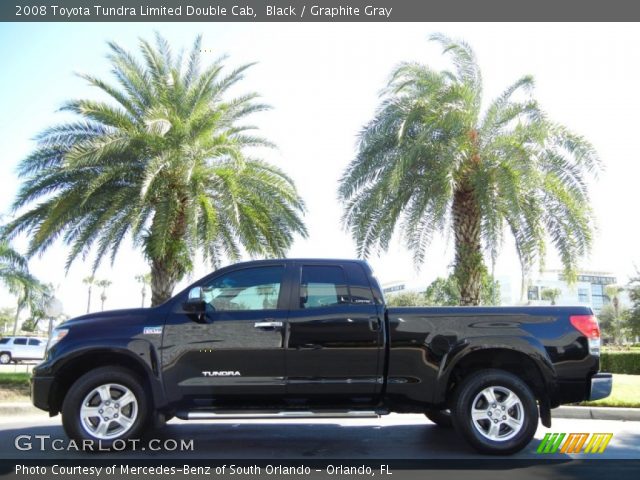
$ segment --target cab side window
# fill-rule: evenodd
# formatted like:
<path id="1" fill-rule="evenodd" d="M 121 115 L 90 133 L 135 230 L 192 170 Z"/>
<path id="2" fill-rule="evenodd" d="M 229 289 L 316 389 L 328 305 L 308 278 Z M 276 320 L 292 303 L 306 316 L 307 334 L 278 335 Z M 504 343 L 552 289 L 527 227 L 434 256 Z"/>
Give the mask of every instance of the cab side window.
<path id="1" fill-rule="evenodd" d="M 342 268 L 338 266 L 317 266 L 311 265 L 302 267 L 300 287 L 299 304 L 302 309 L 326 307 L 350 303 L 349 292 L 345 274 Z"/>
<path id="2" fill-rule="evenodd" d="M 351 303 L 357 305 L 369 305 L 375 303 L 373 293 L 367 276 L 361 265 L 356 264 L 347 265 L 347 271 L 349 282 L 349 288 L 351 297 Z"/>
<path id="3" fill-rule="evenodd" d="M 15 338 L 13 344 L 16 345 L 27 345 L 27 339 L 25 338 Z"/>
<path id="4" fill-rule="evenodd" d="M 278 302 L 284 270 L 284 266 L 269 266 L 265 267 L 248 268 L 231 272 L 216 278 L 206 285 L 202 286 L 203 299 L 211 305 L 217 311 L 268 310 L 278 309 Z"/>
<path id="5" fill-rule="evenodd" d="M 41 344 L 41 340 L 37 339 L 29 339 L 28 343 L 29 345 L 38 346 Z"/>

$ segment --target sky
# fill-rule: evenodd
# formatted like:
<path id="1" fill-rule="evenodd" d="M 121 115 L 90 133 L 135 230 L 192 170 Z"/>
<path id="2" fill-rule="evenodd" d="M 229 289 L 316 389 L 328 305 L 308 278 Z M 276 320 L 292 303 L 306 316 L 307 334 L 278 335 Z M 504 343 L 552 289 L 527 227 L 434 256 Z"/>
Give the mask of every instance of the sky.
<path id="1" fill-rule="evenodd" d="M 0 23 L 0 214 L 11 219 L 10 206 L 20 183 L 15 166 L 35 148 L 34 136 L 46 127 L 73 118 L 56 110 L 68 99 L 102 97 L 73 72 L 84 72 L 111 80 L 106 41 L 112 40 L 135 53 L 139 37 L 151 38 L 156 30 L 168 39 L 175 50 L 189 48 L 198 32 L 203 34 L 204 63 L 226 54 L 229 69 L 248 62 L 258 62 L 232 93 L 257 91 L 273 110 L 256 114 L 250 121 L 279 147 L 262 155 L 293 178 L 307 206 L 308 239 L 297 238 L 289 253 L 290 257 L 356 257 L 355 244 L 339 223 L 343 208 L 337 199 L 338 180 L 355 153 L 358 132 L 373 115 L 392 68 L 402 61 L 418 61 L 440 69 L 449 65 L 438 47 L 427 39 L 435 31 L 467 41 L 474 48 L 483 74 L 485 100 L 490 100 L 524 74 L 532 74 L 536 80 L 535 96 L 550 117 L 592 141 L 606 168 L 591 188 L 591 196 L 598 225 L 592 254 L 580 262 L 583 269 L 613 272 L 624 285 L 640 263 L 640 224 L 635 220 L 640 169 L 638 158 L 640 95 L 637 84 L 640 77 L 640 31 L 635 24 L 503 23 L 374 23 L 262 23 L 258 24 L 210 23 L 80 23 L 14 24 Z M 424 286 L 437 277 L 447 275 L 454 256 L 450 236 L 434 239 L 422 266 L 415 266 L 399 235 L 389 250 L 369 259 L 381 282 L 401 281 Z M 79 261 L 65 274 L 66 247 L 58 242 L 41 256 L 30 259 L 30 270 L 43 281 L 52 283 L 67 315 L 76 316 L 86 312 L 87 291 L 81 280 L 90 274 L 91 260 Z M 149 271 L 142 254 L 128 242 L 121 250 L 113 266 L 106 262 L 95 275 L 113 282 L 107 293 L 104 309 L 140 306 L 142 294 L 134 276 Z M 519 284 L 519 268 L 513 245 L 508 236 L 495 268 L 495 274 Z M 198 262 L 192 275 L 181 282 L 180 288 L 211 271 L 211 267 Z M 0 287 L 0 307 L 14 306 L 14 299 Z M 545 268 L 560 268 L 558 258 L 550 251 Z M 26 239 L 18 237 L 14 246 L 24 252 Z M 94 294 L 92 312 L 101 309 L 98 294 Z"/>

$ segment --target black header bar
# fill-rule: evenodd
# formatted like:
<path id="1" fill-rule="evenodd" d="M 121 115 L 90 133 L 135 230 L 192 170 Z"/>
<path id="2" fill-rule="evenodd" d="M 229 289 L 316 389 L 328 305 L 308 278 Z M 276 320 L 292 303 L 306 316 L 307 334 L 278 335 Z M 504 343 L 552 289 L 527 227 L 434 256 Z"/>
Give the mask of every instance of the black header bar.
<path id="1" fill-rule="evenodd" d="M 1 0 L 0 5 L 0 21 L 5 22 L 282 22 L 373 22 L 492 21 L 628 21 L 640 21 L 640 3 L 632 0 L 159 0 Z"/>

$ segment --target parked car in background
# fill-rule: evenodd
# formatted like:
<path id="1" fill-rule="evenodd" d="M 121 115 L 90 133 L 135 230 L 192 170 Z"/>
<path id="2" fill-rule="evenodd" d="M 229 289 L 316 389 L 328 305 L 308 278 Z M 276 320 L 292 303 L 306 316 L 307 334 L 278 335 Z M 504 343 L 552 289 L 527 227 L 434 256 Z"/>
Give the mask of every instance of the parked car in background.
<path id="1" fill-rule="evenodd" d="M 41 337 L 37 337 L 15 336 L 17 337 L 8 336 L 0 339 L 0 364 L 8 364 L 12 361 L 16 363 L 29 360 L 43 360 L 48 339 Z"/>

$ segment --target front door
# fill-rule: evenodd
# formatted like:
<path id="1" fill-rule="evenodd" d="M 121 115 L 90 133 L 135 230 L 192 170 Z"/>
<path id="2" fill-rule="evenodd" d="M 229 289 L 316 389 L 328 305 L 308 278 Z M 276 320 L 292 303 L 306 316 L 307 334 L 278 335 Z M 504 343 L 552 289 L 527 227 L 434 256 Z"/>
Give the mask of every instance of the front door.
<path id="1" fill-rule="evenodd" d="M 186 406 L 221 406 L 225 404 L 243 406 L 275 404 L 281 401 L 285 391 L 285 367 L 284 334 L 287 317 L 285 293 L 282 287 L 286 265 L 274 264 L 264 266 L 234 269 L 206 279 L 199 286 L 199 292 L 206 303 L 207 311 L 203 318 L 195 318 L 183 310 L 182 305 L 186 298 L 178 300 L 168 317 L 164 330 L 162 359 L 166 388 L 171 401 L 179 401 Z"/>
<path id="2" fill-rule="evenodd" d="M 289 316 L 287 354 L 287 400 L 291 402 L 310 405 L 332 404 L 339 405 L 369 405 L 375 403 L 382 384 L 383 355 L 383 341 L 382 320 L 379 316 L 379 307 L 375 304 L 371 289 L 364 271 L 359 263 L 350 263 L 330 265 L 324 264 L 308 264 L 298 265 L 298 282 L 293 283 L 299 287 Z"/>

